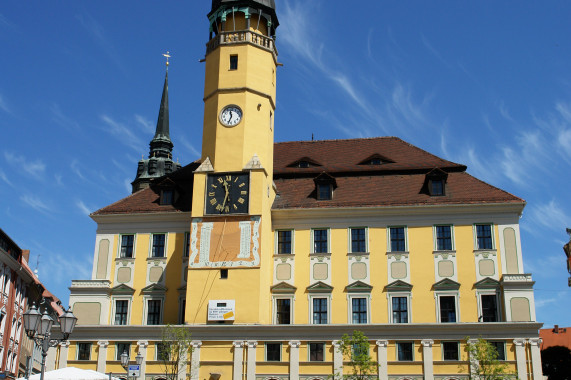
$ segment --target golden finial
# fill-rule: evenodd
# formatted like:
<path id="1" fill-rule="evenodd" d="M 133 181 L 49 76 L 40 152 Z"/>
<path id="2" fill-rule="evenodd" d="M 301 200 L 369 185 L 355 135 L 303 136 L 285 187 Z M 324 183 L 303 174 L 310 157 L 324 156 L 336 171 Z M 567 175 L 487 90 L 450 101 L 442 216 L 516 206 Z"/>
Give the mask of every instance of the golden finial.
<path id="1" fill-rule="evenodd" d="M 168 69 L 169 63 L 170 53 L 168 50 L 167 52 L 162 54 L 165 58 L 166 56 L 166 65 Z"/>

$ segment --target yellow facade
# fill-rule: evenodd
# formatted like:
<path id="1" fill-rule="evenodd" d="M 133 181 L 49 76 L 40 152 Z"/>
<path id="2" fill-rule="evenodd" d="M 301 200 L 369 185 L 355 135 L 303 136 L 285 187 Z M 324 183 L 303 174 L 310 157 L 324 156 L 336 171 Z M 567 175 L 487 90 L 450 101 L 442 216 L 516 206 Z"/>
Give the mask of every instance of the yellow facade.
<path id="1" fill-rule="evenodd" d="M 468 378 L 470 367 L 467 338 L 483 337 L 503 347 L 510 370 L 537 375 L 538 347 L 531 276 L 523 272 L 518 221 L 524 204 L 473 205 L 469 204 L 395 207 L 272 209 L 278 195 L 274 181 L 274 114 L 276 110 L 277 53 L 272 36 L 277 20 L 267 8 L 260 17 L 254 7 L 222 5 L 210 14 L 211 27 L 220 30 L 207 45 L 205 69 L 203 142 L 200 164 L 192 170 L 192 209 L 184 212 L 95 213 L 92 217 L 98 224 L 92 280 L 74 281 L 70 301 L 79 320 L 72 342 L 59 348 L 57 364 L 123 374 L 118 358 L 120 344 L 128 343 L 131 360 L 139 353 L 145 357 L 140 379 L 163 379 L 165 374 L 157 355 L 164 324 L 186 326 L 193 334 L 193 350 L 180 364 L 179 379 L 284 379 L 322 379 L 336 373 L 351 371 L 336 345 L 341 336 L 360 329 L 370 339 L 370 356 L 379 363 L 378 379 L 449 379 Z M 215 215 L 207 210 L 212 178 L 220 177 L 227 196 L 216 201 L 226 203 L 229 185 L 223 175 L 247 175 L 248 213 Z M 242 111 L 240 122 L 231 126 L 224 123 L 222 114 L 229 105 Z M 496 299 L 495 322 L 483 323 L 484 301 Z M 491 228 L 491 247 L 478 248 L 478 231 L 481 226 Z M 358 230 L 365 235 L 365 251 L 352 252 L 352 230 Z M 289 231 L 292 252 L 279 253 L 280 231 Z M 438 250 L 439 226 L 450 232 L 450 248 Z M 327 250 L 315 251 L 317 231 L 325 231 Z M 213 309 L 228 301 L 232 306 L 219 320 L 212 316 Z M 125 254 L 124 236 L 133 238 L 132 254 Z M 395 231 L 403 234 L 402 249 L 394 249 Z M 316 323 L 316 305 L 324 305 L 321 323 Z M 405 303 L 404 309 L 394 310 L 396 301 Z"/>

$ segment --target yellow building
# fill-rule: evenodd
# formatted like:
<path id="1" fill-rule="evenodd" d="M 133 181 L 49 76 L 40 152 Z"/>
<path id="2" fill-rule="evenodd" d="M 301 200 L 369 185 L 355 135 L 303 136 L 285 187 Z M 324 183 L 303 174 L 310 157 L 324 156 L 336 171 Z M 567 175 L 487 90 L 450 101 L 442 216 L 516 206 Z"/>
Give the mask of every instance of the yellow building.
<path id="1" fill-rule="evenodd" d="M 496 346 L 501 358 L 520 379 L 541 378 L 541 363 L 531 275 L 524 272 L 518 222 L 526 202 L 469 175 L 463 165 L 441 159 L 395 137 L 273 143 L 277 58 L 274 35 L 278 24 L 274 0 L 213 0 L 209 17 L 211 37 L 206 50 L 202 158 L 181 168 L 172 161 L 172 145 L 168 130 L 168 86 L 166 78 L 157 129 L 148 160 L 140 161 L 132 195 L 91 214 L 97 225 L 92 279 L 72 281 L 70 304 L 79 320 L 71 341 L 60 346 L 55 359 L 57 367 L 73 366 L 123 374 L 118 358 L 123 351 L 144 356 L 140 379 L 164 379 L 157 355 L 163 324 L 183 325 L 192 332 L 193 350 L 180 364 L 179 379 L 325 379 L 331 374 L 350 371 L 337 347 L 341 335 L 360 329 L 370 340 L 370 355 L 379 362 L 378 379 L 460 379 L 469 377 L 468 337 L 489 339 Z"/>

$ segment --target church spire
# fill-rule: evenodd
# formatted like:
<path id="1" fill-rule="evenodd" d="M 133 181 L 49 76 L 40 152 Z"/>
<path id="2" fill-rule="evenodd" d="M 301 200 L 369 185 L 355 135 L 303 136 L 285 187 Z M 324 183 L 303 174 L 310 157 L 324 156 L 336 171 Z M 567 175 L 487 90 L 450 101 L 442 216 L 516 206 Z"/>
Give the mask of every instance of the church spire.
<path id="1" fill-rule="evenodd" d="M 149 159 L 141 159 L 138 164 L 137 174 L 135 179 L 132 183 L 132 192 L 134 193 L 145 188 L 149 187 L 151 180 L 173 172 L 179 169 L 181 166 L 178 162 L 173 162 L 172 155 L 173 144 L 170 138 L 169 125 L 168 86 L 168 81 L 169 51 L 164 55 L 167 59 L 166 66 L 166 71 L 162 95 L 157 122 L 156 131 L 154 136 L 150 143 Z"/>

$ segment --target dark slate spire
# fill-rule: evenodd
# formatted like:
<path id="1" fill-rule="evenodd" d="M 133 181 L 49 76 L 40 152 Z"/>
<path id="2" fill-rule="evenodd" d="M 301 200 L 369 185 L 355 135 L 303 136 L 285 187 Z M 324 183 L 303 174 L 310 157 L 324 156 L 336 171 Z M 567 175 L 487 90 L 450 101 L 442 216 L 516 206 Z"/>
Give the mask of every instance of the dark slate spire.
<path id="1" fill-rule="evenodd" d="M 164 84 L 157 123 L 155 136 L 150 143 L 150 150 L 149 157 L 163 157 L 171 159 L 172 157 L 172 152 L 173 144 L 170 139 L 169 130 L 169 119 L 168 96 L 168 70 L 167 68 Z"/>
<path id="2" fill-rule="evenodd" d="M 134 193 L 148 187 L 152 179 L 161 177 L 177 170 L 182 166 L 178 163 L 173 162 L 172 155 L 173 144 L 170 138 L 169 129 L 168 89 L 168 51 L 167 54 L 167 67 L 160 106 L 155 135 L 150 144 L 150 151 L 148 159 L 141 159 L 138 164 L 137 174 L 135 179 L 132 183 L 132 192 Z"/>

